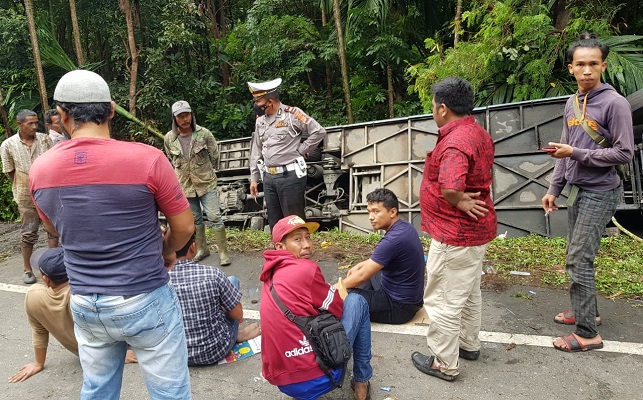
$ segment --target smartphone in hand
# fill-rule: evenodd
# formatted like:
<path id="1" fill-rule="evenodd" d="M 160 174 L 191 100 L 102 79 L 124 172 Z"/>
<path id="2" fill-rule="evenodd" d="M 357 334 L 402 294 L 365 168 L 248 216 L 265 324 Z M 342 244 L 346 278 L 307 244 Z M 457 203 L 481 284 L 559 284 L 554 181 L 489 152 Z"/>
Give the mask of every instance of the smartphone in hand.
<path id="1" fill-rule="evenodd" d="M 558 149 L 554 147 L 542 147 L 541 150 L 550 154 L 556 152 Z"/>

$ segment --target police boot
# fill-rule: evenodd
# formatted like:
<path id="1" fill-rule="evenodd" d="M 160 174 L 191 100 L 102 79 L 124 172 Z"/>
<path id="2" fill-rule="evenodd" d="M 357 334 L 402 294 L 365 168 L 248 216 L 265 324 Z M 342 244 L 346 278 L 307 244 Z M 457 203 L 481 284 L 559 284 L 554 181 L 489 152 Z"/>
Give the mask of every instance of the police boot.
<path id="1" fill-rule="evenodd" d="M 206 230 L 205 224 L 195 225 L 196 233 L 197 252 L 193 260 L 194 262 L 198 262 L 210 255 L 210 251 L 207 242 L 205 228 Z"/>
<path id="2" fill-rule="evenodd" d="M 229 259 L 227 247 L 227 241 L 225 227 L 221 227 L 213 229 L 215 240 L 217 244 L 219 251 L 220 262 L 220 266 L 226 266 L 231 264 L 231 260 Z"/>

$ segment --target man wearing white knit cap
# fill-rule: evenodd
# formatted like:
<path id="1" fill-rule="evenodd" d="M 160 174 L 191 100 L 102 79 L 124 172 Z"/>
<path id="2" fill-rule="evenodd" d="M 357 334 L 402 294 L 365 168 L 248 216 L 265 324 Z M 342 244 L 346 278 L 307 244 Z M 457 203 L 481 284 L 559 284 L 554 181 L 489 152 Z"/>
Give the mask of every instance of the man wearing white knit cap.
<path id="1" fill-rule="evenodd" d="M 190 382 L 187 366 L 187 347 L 178 299 L 170 283 L 167 268 L 175 262 L 175 251 L 183 247 L 194 231 L 193 216 L 171 165 L 160 150 L 144 144 L 118 141 L 110 138 L 109 121 L 113 118 L 115 106 L 106 82 L 98 75 L 90 71 L 78 70 L 65 74 L 58 83 L 54 95 L 61 118 L 61 126 L 71 135 L 71 140 L 62 142 L 47 152 L 33 164 L 29 184 L 38 212 L 47 230 L 54 233 L 58 232 L 65 250 L 64 259 L 71 290 L 71 306 L 83 375 L 82 399 L 119 399 L 123 372 L 123 360 L 128 344 L 138 358 L 150 397 L 154 399 L 191 399 Z M 166 216 L 169 226 L 163 236 L 157 216 L 159 210 Z M 50 174 L 51 170 L 66 171 L 62 174 Z"/>

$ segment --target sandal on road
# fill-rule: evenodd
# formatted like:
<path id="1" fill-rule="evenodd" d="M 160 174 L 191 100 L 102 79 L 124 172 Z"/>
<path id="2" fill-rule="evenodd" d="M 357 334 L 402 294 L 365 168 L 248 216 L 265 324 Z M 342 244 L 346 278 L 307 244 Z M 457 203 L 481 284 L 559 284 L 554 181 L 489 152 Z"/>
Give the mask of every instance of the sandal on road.
<path id="1" fill-rule="evenodd" d="M 576 352 L 583 352 L 591 350 L 602 349 L 603 347 L 603 342 L 596 344 L 584 345 L 577 339 L 576 335 L 572 333 L 571 335 L 561 337 L 565 345 L 559 347 L 554 344 L 554 347 L 558 350 L 571 353 Z"/>
<path id="2" fill-rule="evenodd" d="M 562 311 L 563 317 L 562 319 L 557 319 L 558 314 L 554 317 L 554 321 L 557 323 L 567 325 L 575 325 L 576 323 L 575 318 L 573 312 L 574 311 L 570 309 L 563 312 Z M 598 326 L 602 325 L 602 321 L 601 317 L 596 317 L 596 325 Z"/>

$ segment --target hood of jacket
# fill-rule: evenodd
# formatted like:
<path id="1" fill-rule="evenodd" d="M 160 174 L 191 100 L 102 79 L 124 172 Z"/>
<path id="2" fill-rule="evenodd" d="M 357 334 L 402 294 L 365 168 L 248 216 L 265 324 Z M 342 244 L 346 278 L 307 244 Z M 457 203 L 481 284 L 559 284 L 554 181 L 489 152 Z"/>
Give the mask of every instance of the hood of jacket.
<path id="1" fill-rule="evenodd" d="M 585 96 L 588 96 L 588 103 L 592 99 L 605 93 L 605 92 L 612 91 L 616 92 L 616 90 L 611 85 L 607 83 L 603 83 L 600 87 L 592 90 L 584 94 L 581 93 L 577 90 L 576 94 L 581 102 L 581 105 Z"/>
<path id="2" fill-rule="evenodd" d="M 171 139 L 175 139 L 179 134 L 178 125 L 177 127 L 175 116 L 174 116 L 171 111 L 172 125 L 172 132 L 175 136 Z M 192 112 L 192 117 L 191 126 L 192 132 L 195 132 L 197 128 L 196 118 L 194 112 Z"/>
<path id="3" fill-rule="evenodd" d="M 259 277 L 262 282 L 266 282 L 270 280 L 270 278 L 275 270 L 284 266 L 289 265 L 292 261 L 299 262 L 304 262 L 309 261 L 304 259 L 297 259 L 293 254 L 286 250 L 268 250 L 264 252 L 264 257 L 266 261 L 264 263 Z"/>

